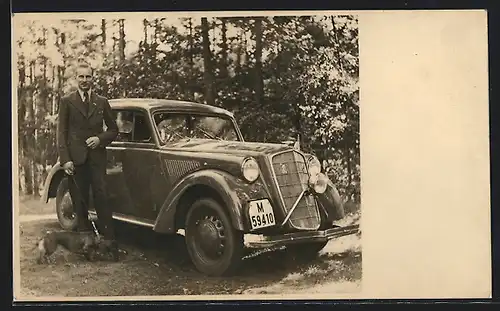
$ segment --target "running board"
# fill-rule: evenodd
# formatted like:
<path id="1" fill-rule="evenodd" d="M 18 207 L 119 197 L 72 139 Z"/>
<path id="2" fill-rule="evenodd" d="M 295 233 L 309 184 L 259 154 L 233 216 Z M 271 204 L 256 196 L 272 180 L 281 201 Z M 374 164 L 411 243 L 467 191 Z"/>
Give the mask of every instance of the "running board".
<path id="1" fill-rule="evenodd" d="M 154 228 L 154 223 L 149 221 L 145 219 L 135 217 L 125 216 L 115 213 L 113 213 L 112 217 L 116 220 L 136 225 L 144 227 Z M 96 212 L 94 211 L 89 211 L 89 213 L 93 216 L 97 216 Z"/>

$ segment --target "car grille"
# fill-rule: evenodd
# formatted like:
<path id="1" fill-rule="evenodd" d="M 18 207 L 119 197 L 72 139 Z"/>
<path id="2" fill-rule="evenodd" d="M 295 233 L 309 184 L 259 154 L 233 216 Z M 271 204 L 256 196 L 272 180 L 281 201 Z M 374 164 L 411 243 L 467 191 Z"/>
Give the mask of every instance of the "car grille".
<path id="1" fill-rule="evenodd" d="M 303 156 L 299 153 L 295 151 L 287 151 L 273 156 L 271 160 L 273 166 L 273 170 L 285 210 L 286 214 L 292 209 L 293 205 L 302 192 L 308 188 L 308 175 L 306 167 L 306 162 Z M 320 218 L 318 209 L 315 201 L 312 196 L 304 196 L 300 201 L 290 217 L 289 221 L 292 226 L 297 229 L 317 229 L 320 224 Z"/>

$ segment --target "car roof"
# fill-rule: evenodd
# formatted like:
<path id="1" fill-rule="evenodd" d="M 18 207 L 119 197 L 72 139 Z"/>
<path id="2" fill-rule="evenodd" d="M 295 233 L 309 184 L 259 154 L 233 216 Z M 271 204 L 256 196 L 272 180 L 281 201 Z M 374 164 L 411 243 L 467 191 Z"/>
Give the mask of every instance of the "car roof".
<path id="1" fill-rule="evenodd" d="M 137 108 L 141 108 L 153 112 L 159 110 L 167 110 L 183 112 L 195 112 L 213 114 L 222 114 L 233 117 L 232 113 L 224 109 L 206 104 L 185 101 L 177 100 L 164 99 L 142 98 L 122 98 L 118 99 L 110 99 L 109 102 L 111 108 L 116 109 Z"/>

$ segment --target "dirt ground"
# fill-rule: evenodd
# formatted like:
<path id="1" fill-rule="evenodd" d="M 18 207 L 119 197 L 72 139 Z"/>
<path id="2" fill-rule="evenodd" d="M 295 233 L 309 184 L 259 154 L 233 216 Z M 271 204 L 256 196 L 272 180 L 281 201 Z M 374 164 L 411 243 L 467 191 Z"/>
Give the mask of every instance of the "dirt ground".
<path id="1" fill-rule="evenodd" d="M 106 261 L 89 263 L 78 256 L 59 249 L 54 255 L 55 263 L 40 265 L 35 262 L 33 248 L 38 238 L 47 230 L 60 230 L 54 212 L 54 201 L 48 205 L 29 199 L 23 199 L 19 205 L 20 219 L 20 255 L 21 295 L 26 296 L 54 296 L 63 297 L 108 296 L 189 295 L 245 294 L 352 293 L 359 292 L 361 281 L 361 247 L 360 236 L 354 235 L 341 238 L 330 242 L 315 260 L 307 262 L 299 262 L 288 257 L 284 251 L 280 250 L 251 257 L 245 260 L 238 274 L 230 277 L 207 277 L 196 271 L 188 258 L 182 235 L 170 236 L 163 236 L 153 233 L 151 230 L 117 222 L 118 240 L 127 253 L 118 263 Z M 352 213 L 343 223 L 351 223 L 359 221 L 359 213 Z"/>

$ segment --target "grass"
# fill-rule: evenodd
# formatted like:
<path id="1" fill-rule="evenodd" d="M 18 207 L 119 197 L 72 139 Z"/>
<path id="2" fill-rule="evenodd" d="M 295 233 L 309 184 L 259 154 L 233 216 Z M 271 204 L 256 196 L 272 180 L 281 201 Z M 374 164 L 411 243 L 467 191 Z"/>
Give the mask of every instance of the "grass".
<path id="1" fill-rule="evenodd" d="M 360 208 L 360 203 L 357 203 L 352 201 L 348 201 L 344 203 L 344 210 L 346 215 L 360 213 L 361 207 Z"/>
<path id="2" fill-rule="evenodd" d="M 120 244 L 128 253 L 118 262 L 98 262 L 90 263 L 78 256 L 59 249 L 54 256 L 55 264 L 43 265 L 36 264 L 33 248 L 45 230 L 61 230 L 56 220 L 39 220 L 20 223 L 20 266 L 22 295 L 63 297 L 106 296 L 190 295 L 247 294 L 260 290 L 264 292 L 308 292 L 313 286 L 318 293 L 322 290 L 321 286 L 339 286 L 339 292 L 358 287 L 361 277 L 361 254 L 358 240 L 354 237 L 345 237 L 340 240 L 330 242 L 317 259 L 307 263 L 296 262 L 288 257 L 286 252 L 280 251 L 262 254 L 244 261 L 239 273 L 231 277 L 207 277 L 197 272 L 189 260 L 182 236 L 163 236 L 156 234 L 150 230 L 129 225 L 117 224 L 117 234 Z M 54 203 L 46 205 L 30 198 L 23 198 L 18 207 L 21 215 L 53 213 Z"/>
<path id="3" fill-rule="evenodd" d="M 52 214 L 56 212 L 55 203 L 55 199 L 50 199 L 48 203 L 42 202 L 40 198 L 35 197 L 31 196 L 23 196 L 18 200 L 19 204 L 14 207 L 19 209 L 19 215 L 30 215 L 37 214 L 35 215 L 46 214 Z"/>

